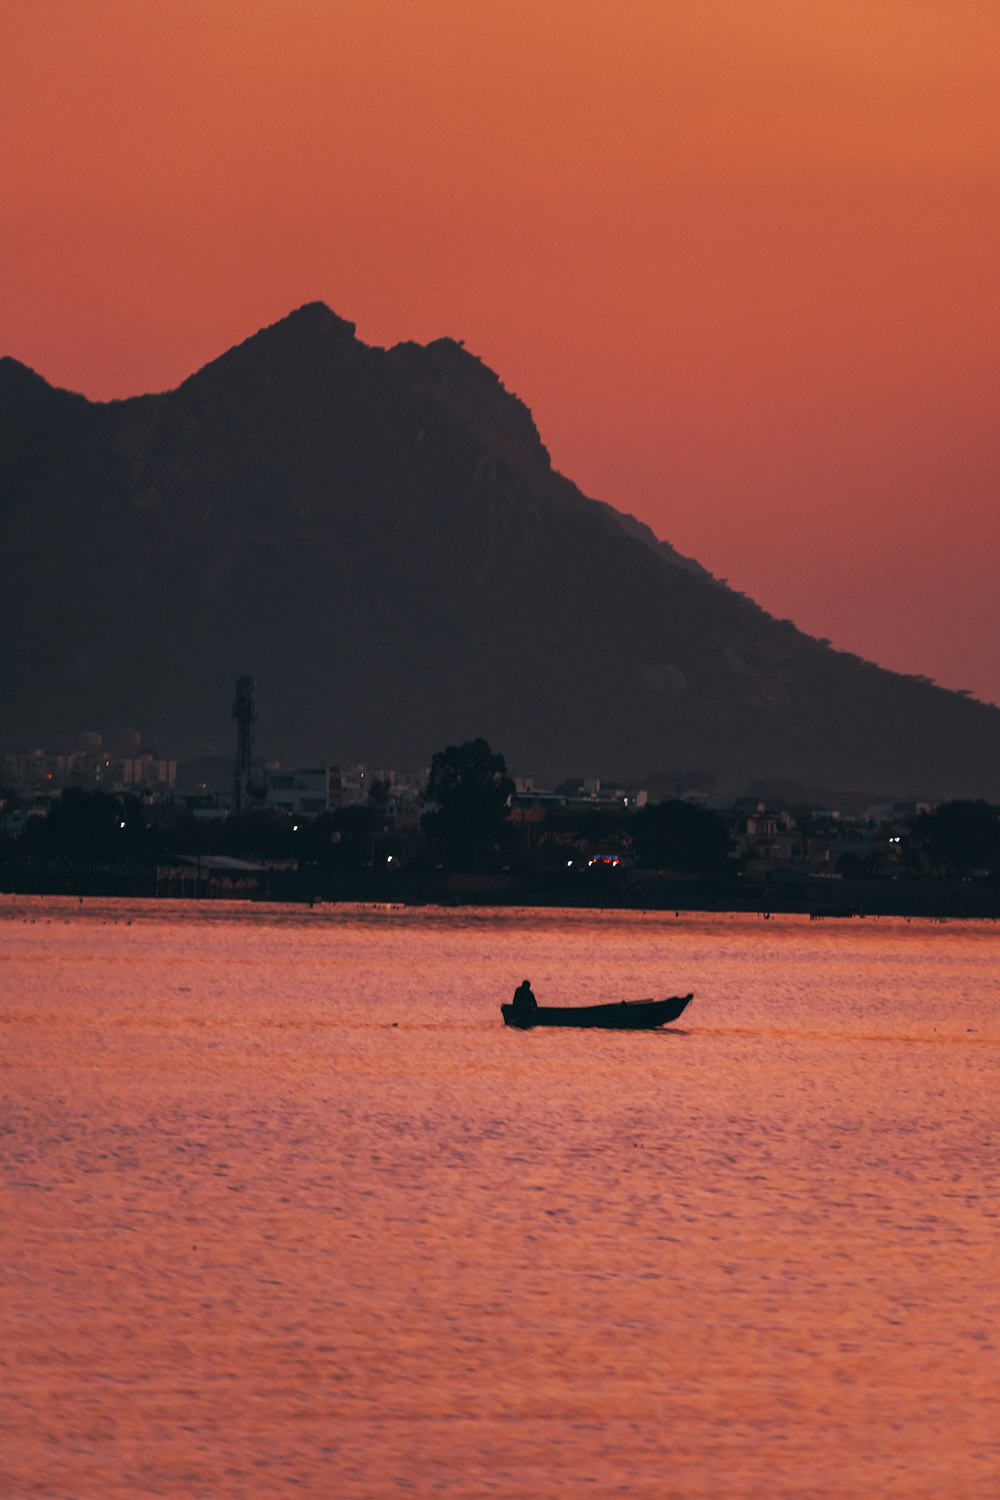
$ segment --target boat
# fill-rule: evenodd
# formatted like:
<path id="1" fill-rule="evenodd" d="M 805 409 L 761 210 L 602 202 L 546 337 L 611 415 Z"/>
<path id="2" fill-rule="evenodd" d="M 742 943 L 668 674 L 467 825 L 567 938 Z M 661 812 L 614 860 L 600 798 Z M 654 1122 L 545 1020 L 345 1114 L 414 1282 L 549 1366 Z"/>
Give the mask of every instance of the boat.
<path id="1" fill-rule="evenodd" d="M 677 1020 L 693 998 L 692 993 L 682 997 L 629 1001 L 583 1006 L 554 1007 L 541 1006 L 528 1010 L 517 1008 L 512 1003 L 502 1004 L 501 1009 L 505 1025 L 525 1029 L 541 1026 L 552 1026 L 615 1029 L 652 1029 Z"/>

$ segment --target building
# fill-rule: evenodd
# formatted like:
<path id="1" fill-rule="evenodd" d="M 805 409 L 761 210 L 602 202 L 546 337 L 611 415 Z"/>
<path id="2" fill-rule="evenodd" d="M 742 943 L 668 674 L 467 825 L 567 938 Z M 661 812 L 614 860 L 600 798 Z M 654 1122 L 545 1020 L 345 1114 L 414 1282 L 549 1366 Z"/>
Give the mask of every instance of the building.
<path id="1" fill-rule="evenodd" d="M 261 806 L 284 812 L 294 817 L 315 818 L 329 812 L 339 799 L 340 776 L 336 767 L 329 767 L 322 764 L 292 768 L 276 766 L 267 767 L 264 772 L 264 795 Z M 252 801 L 246 805 L 254 806 Z"/>
<path id="2" fill-rule="evenodd" d="M 177 764 L 176 760 L 168 760 L 149 752 L 125 758 L 118 763 L 112 762 L 112 769 L 120 773 L 120 785 L 125 789 L 161 787 L 173 789 L 176 784 Z"/>

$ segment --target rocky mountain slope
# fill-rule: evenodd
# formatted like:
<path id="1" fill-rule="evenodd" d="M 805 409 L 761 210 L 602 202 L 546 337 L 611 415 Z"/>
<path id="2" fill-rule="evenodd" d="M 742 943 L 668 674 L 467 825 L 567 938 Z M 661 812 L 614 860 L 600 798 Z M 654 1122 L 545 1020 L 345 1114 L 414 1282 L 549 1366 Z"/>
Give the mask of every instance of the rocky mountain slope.
<path id="1" fill-rule="evenodd" d="M 261 746 L 274 752 L 417 768 L 445 743 L 483 733 L 517 769 L 541 778 L 571 774 L 635 778 L 679 767 L 702 766 L 728 787 L 762 774 L 821 785 L 944 795 L 1000 795 L 1000 710 L 828 649 L 724 586 L 635 521 L 584 495 L 554 469 L 529 412 L 482 362 L 452 340 L 372 349 L 323 304 L 309 304 L 223 355 L 170 392 L 103 404 L 54 388 L 14 359 L 0 360 L 0 742 L 19 746 L 132 723 L 158 744 L 184 750 L 209 740 L 228 745 L 232 678 L 246 670 L 257 678 Z"/>

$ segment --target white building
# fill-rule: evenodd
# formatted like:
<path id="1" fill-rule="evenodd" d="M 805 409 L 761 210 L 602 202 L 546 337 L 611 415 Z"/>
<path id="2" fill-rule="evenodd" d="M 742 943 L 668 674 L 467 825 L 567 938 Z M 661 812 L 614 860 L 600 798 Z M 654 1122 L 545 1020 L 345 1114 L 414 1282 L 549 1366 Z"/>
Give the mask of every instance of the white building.
<path id="1" fill-rule="evenodd" d="M 330 810 L 334 791 L 339 794 L 339 772 L 334 768 L 320 765 L 291 768 L 268 768 L 265 772 L 265 790 L 264 805 L 296 816 L 309 817 L 321 816 Z"/>

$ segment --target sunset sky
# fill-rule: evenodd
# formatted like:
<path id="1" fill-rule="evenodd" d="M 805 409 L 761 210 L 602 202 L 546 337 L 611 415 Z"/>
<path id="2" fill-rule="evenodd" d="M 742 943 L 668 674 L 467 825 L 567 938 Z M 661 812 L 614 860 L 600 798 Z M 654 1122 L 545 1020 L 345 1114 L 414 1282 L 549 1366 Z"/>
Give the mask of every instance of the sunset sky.
<path id="1" fill-rule="evenodd" d="M 317 297 L 354 322 L 367 343 L 463 337 L 531 407 L 556 464 L 587 492 L 630 512 L 770 610 L 849 650 L 1000 702 L 1000 440 L 1000 4 L 988 0 L 398 0 L 0 0 L 0 346 L 53 381 L 100 399 L 166 388 L 258 327 Z"/>

